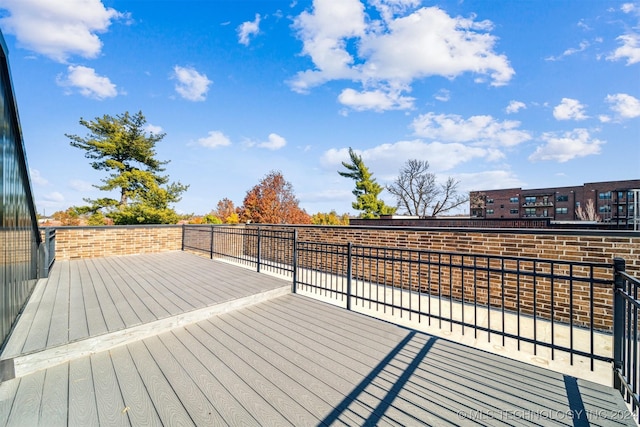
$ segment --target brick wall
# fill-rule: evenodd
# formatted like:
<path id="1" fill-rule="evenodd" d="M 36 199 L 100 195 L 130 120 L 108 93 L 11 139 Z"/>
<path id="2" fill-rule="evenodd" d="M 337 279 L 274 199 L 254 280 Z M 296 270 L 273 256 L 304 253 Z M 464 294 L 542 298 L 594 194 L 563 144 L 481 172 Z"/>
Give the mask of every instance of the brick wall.
<path id="1" fill-rule="evenodd" d="M 579 261 L 595 263 L 612 263 L 614 256 L 626 259 L 627 271 L 640 278 L 640 232 L 610 231 L 537 230 L 504 230 L 454 229 L 444 230 L 440 228 L 422 229 L 417 228 L 379 227 L 312 227 L 298 226 L 298 239 L 302 241 L 312 241 L 334 243 L 345 243 L 350 242 L 361 245 L 421 249 L 435 251 L 540 258 Z"/>
<path id="2" fill-rule="evenodd" d="M 591 321 L 591 304 L 594 312 L 594 328 L 609 331 L 612 325 L 612 289 L 609 285 L 597 284 L 591 289 L 588 283 L 590 276 L 597 280 L 611 281 L 613 268 L 573 268 L 572 275 L 585 281 L 536 278 L 535 283 L 531 277 L 485 273 L 481 270 L 491 262 L 486 258 L 480 258 L 479 272 L 474 273 L 471 268 L 463 272 L 457 267 L 438 267 L 439 263 L 458 265 L 471 262 L 469 257 L 464 261 L 458 256 L 445 256 L 418 274 L 415 268 L 410 278 L 408 264 L 416 261 L 396 262 L 387 268 L 365 260 L 357 261 L 362 272 L 354 271 L 354 276 L 380 283 L 394 284 L 406 288 L 419 289 L 459 300 L 471 301 L 475 296 L 477 303 L 514 309 L 519 305 L 522 313 L 533 314 L 534 293 L 536 315 L 546 318 L 551 318 L 551 293 L 553 288 L 553 316 L 556 321 L 568 322 L 572 310 L 574 324 L 588 326 Z M 454 230 L 432 229 L 404 229 L 396 227 L 312 227 L 298 226 L 298 240 L 303 241 L 346 244 L 350 242 L 356 245 L 425 250 L 439 252 L 533 258 L 612 265 L 613 257 L 625 258 L 628 272 L 640 278 L 640 232 L 517 230 L 494 231 L 461 229 Z M 337 257 L 324 262 L 336 263 L 329 270 L 344 274 L 343 257 Z M 317 263 L 314 253 L 298 257 L 300 264 Z M 554 275 L 569 275 L 566 265 L 555 265 Z M 538 263 L 535 268 L 542 273 L 549 273 L 550 264 Z M 519 264 L 520 269 L 533 271 L 533 263 L 527 262 Z M 415 254 L 406 255 L 394 254 L 394 258 L 415 257 Z M 505 268 L 515 270 L 515 262 L 508 262 Z M 438 282 L 425 276 L 438 277 Z M 573 293 L 573 301 L 569 300 L 569 293 Z M 449 276 L 453 279 L 449 288 Z M 501 293 L 504 288 L 504 301 Z"/>
<path id="3" fill-rule="evenodd" d="M 169 225 L 165 226 L 113 226 L 91 227 L 56 227 L 56 259 L 62 259 L 87 258 L 161 252 L 181 249 L 182 235 L 182 226 L 176 225 Z"/>

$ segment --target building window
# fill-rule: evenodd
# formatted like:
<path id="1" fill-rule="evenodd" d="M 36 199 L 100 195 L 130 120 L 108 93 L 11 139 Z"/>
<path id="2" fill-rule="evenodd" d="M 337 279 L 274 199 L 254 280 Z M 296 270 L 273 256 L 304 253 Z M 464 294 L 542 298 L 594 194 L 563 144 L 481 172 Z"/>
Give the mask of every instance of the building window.
<path id="1" fill-rule="evenodd" d="M 536 215 L 536 209 L 534 208 L 525 208 L 525 216 L 528 217 L 535 217 Z"/>
<path id="2" fill-rule="evenodd" d="M 487 198 L 486 200 L 486 204 L 492 204 L 494 203 L 494 199 L 490 198 Z"/>
<path id="3" fill-rule="evenodd" d="M 618 194 L 618 199 L 623 199 L 625 197 L 625 193 L 623 191 L 619 191 Z"/>
<path id="4" fill-rule="evenodd" d="M 564 207 L 560 207 L 562 208 L 556 208 L 556 214 L 567 214 L 568 212 L 568 208 Z"/>
<path id="5" fill-rule="evenodd" d="M 518 203 L 519 200 L 518 197 L 511 197 L 510 199 L 510 203 Z"/>
<path id="6" fill-rule="evenodd" d="M 609 205 L 604 205 L 599 207 L 599 212 L 602 213 L 606 213 L 611 212 L 611 206 Z"/>
<path id="7" fill-rule="evenodd" d="M 569 198 L 568 195 L 558 195 L 556 199 L 558 203 L 559 202 L 567 202 Z"/>
<path id="8" fill-rule="evenodd" d="M 487 216 L 488 215 L 494 214 L 494 209 L 487 209 L 486 212 Z"/>
<path id="9" fill-rule="evenodd" d="M 599 199 L 602 200 L 607 200 L 611 199 L 611 192 L 609 191 L 610 192 L 599 193 Z"/>
<path id="10" fill-rule="evenodd" d="M 518 212 L 518 209 L 510 209 L 510 214 L 518 214 L 519 210 Z"/>
<path id="11" fill-rule="evenodd" d="M 528 204 L 535 204 L 536 200 L 536 197 L 534 196 L 529 196 L 525 197 L 525 203 Z"/>

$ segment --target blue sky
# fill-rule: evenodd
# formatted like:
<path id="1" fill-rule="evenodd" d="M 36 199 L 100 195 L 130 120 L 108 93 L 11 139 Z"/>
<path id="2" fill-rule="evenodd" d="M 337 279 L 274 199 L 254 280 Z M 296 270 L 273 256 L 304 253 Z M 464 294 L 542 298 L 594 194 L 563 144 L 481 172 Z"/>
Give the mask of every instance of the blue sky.
<path id="1" fill-rule="evenodd" d="M 81 150 L 71 147 L 64 133 L 86 135 L 78 120 L 142 110 L 149 123 L 148 131 L 167 133 L 157 147 L 158 159 L 169 160 L 167 175 L 191 187 L 175 207 L 181 213 L 207 214 L 225 196 L 241 206 L 245 193 L 271 171 L 278 169 L 293 186 L 301 206 L 309 212 L 351 212 L 353 182 L 337 175 L 350 147 L 356 149 L 381 185 L 391 183 L 407 159 L 427 160 L 442 183 L 450 176 L 460 181 L 460 191 L 516 187 L 535 188 L 577 185 L 587 182 L 640 178 L 640 2 L 593 0 L 448 1 L 388 0 L 243 1 L 135 0 L 0 0 L 0 25 L 6 41 L 38 212 L 47 214 L 104 194 L 93 188 L 105 174 L 93 170 Z M 395 202 L 386 191 L 381 196 L 391 205 Z"/>

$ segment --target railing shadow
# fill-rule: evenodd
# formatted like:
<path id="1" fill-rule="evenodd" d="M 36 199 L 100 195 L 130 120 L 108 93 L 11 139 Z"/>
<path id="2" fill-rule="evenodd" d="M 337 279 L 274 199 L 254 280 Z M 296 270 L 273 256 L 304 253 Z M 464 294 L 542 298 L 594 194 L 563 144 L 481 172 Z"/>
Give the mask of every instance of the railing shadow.
<path id="1" fill-rule="evenodd" d="M 351 404 L 358 400 L 359 396 L 364 393 L 366 389 L 402 351 L 416 335 L 416 331 L 410 331 L 408 335 L 380 361 L 366 377 L 337 405 L 334 408 L 318 425 L 330 425 L 339 419 L 340 415 L 348 409 Z M 420 350 L 416 356 L 381 400 L 377 406 L 373 409 L 369 417 L 363 422 L 362 426 L 377 426 L 380 420 L 422 362 L 437 339 L 431 336 Z"/>

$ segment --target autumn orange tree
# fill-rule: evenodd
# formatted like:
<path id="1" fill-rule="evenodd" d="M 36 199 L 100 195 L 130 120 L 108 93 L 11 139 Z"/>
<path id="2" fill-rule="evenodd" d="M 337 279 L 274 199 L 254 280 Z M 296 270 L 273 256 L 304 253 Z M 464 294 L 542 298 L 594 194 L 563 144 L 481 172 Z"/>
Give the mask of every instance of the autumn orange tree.
<path id="1" fill-rule="evenodd" d="M 243 202 L 240 215 L 241 221 L 246 222 L 269 224 L 311 224 L 311 218 L 307 212 L 299 207 L 299 202 L 296 198 L 294 193 L 292 184 L 285 180 L 280 171 L 272 171 L 263 178 L 260 183 L 247 192 Z"/>
<path id="2" fill-rule="evenodd" d="M 227 198 L 224 198 L 218 202 L 216 208 L 210 214 L 220 219 L 223 223 L 230 224 L 237 224 L 239 221 L 239 214 L 238 216 L 239 209 L 235 207 L 234 202 Z"/>

